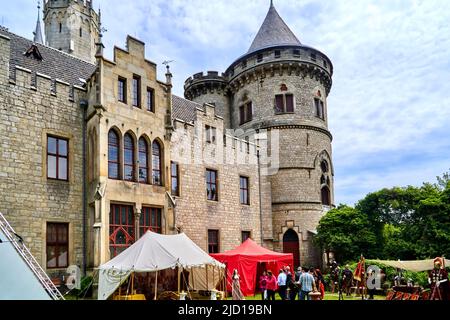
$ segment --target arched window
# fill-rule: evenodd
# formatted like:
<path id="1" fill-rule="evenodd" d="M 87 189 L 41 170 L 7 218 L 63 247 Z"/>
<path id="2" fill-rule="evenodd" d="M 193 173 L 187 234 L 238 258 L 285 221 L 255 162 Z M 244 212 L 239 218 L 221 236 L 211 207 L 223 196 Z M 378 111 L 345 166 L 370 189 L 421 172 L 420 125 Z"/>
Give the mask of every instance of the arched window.
<path id="1" fill-rule="evenodd" d="M 149 183 L 149 172 L 148 151 L 148 146 L 147 142 L 144 138 L 140 138 L 139 141 L 139 182 L 141 183 L 145 183 L 145 184 Z"/>
<path id="2" fill-rule="evenodd" d="M 329 206 L 331 205 L 330 192 L 330 188 L 329 190 L 328 186 L 323 186 L 321 190 L 321 200 L 323 205 L 325 206 Z"/>
<path id="3" fill-rule="evenodd" d="M 161 152 L 161 148 L 160 144 L 156 141 L 154 141 L 152 145 L 152 162 L 153 180 L 153 184 L 156 185 L 162 186 L 162 170 L 161 172 L 162 165 Z"/>
<path id="4" fill-rule="evenodd" d="M 134 143 L 133 139 L 131 135 L 127 133 L 124 138 L 124 180 L 129 181 L 134 181 L 134 168 L 135 158 Z"/>
<path id="5" fill-rule="evenodd" d="M 120 168 L 120 164 L 119 151 L 120 147 L 119 142 L 120 144 L 119 136 L 115 130 L 111 129 L 109 132 L 108 137 L 108 177 L 111 179 L 120 179 L 120 174 L 119 176 Z"/>
<path id="6" fill-rule="evenodd" d="M 325 160 L 324 159 L 321 163 L 321 169 L 323 173 L 328 173 L 329 169 L 328 162 Z"/>

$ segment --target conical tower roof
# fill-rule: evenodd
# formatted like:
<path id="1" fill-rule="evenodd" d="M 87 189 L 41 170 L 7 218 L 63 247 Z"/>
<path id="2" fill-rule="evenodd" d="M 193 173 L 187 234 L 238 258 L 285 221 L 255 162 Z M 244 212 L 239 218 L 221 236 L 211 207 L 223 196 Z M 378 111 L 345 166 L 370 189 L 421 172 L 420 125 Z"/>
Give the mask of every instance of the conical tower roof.
<path id="1" fill-rule="evenodd" d="M 286 24 L 278 13 L 271 1 L 271 5 L 268 13 L 262 25 L 249 50 L 248 53 L 256 51 L 265 48 L 277 46 L 288 45 L 301 45 L 301 43 L 295 35 Z"/>
<path id="2" fill-rule="evenodd" d="M 34 37 L 33 41 L 36 43 L 43 44 L 44 44 L 41 28 L 40 17 L 40 2 L 38 2 L 38 17 L 37 19 L 36 28 L 34 32 L 33 31 Z"/>

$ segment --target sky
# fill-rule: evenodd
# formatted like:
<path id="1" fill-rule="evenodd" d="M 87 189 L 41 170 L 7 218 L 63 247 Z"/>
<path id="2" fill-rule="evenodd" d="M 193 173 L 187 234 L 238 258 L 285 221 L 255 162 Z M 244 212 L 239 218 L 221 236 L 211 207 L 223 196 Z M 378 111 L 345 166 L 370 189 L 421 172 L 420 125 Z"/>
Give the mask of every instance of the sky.
<path id="1" fill-rule="evenodd" d="M 334 64 L 333 87 L 328 99 L 329 128 L 333 135 L 333 159 L 335 171 L 335 202 L 353 205 L 367 194 L 386 187 L 414 185 L 419 187 L 424 182 L 436 182 L 436 177 L 450 170 L 450 0 L 274 0 L 275 7 L 303 44 L 314 47 L 328 55 Z M 183 84 L 188 77 L 200 71 L 214 70 L 222 72 L 233 62 L 248 50 L 269 8 L 270 0 L 131 0 L 94 0 L 94 8 L 101 7 L 103 24 L 107 31 L 104 36 L 105 56 L 111 59 L 114 45 L 124 48 L 127 34 L 143 40 L 146 44 L 146 57 L 159 65 L 159 78 L 164 79 L 163 61 L 172 60 L 171 69 L 174 76 L 174 92 L 183 97 Z M 30 38 L 36 23 L 37 11 L 35 0 L 0 0 L 0 23 L 15 33 Z"/>

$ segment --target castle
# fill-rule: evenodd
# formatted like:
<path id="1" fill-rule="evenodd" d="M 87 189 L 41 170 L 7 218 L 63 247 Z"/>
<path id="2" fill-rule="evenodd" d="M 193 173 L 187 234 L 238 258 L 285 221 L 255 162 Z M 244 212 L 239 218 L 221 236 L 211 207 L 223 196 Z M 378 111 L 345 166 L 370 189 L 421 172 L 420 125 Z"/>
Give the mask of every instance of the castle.
<path id="1" fill-rule="evenodd" d="M 172 94 L 172 74 L 168 65 L 165 80 L 157 80 L 157 65 L 145 58 L 145 43 L 128 35 L 125 48 L 115 47 L 113 61 L 105 58 L 103 52 L 101 17 L 89 0 L 46 0 L 44 4 L 45 44 L 38 20 L 32 41 L 0 27 L 0 210 L 50 274 L 64 273 L 66 266 L 78 265 L 88 272 L 124 250 L 148 230 L 168 234 L 184 232 L 207 252 L 216 253 L 234 248 L 249 237 L 268 248 L 278 251 L 293 253 L 296 265 L 320 265 L 323 256 L 312 241 L 319 220 L 334 204 L 331 134 L 328 129 L 327 97 L 331 89 L 333 69 L 330 59 L 320 51 L 302 44 L 282 19 L 272 3 L 267 16 L 249 50 L 222 73 L 210 71 L 193 75 L 185 81 L 185 99 Z"/>

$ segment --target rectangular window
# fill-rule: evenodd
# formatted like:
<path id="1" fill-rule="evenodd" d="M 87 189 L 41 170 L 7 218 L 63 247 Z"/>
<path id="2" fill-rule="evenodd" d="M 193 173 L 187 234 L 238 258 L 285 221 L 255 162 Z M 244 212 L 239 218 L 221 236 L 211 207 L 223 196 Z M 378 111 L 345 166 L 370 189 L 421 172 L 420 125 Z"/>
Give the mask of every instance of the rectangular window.
<path id="1" fill-rule="evenodd" d="M 135 222 L 133 206 L 111 204 L 110 209 L 110 220 L 109 226 L 110 257 L 112 258 L 116 256 L 125 250 L 133 244 L 135 240 Z"/>
<path id="2" fill-rule="evenodd" d="M 139 226 L 140 232 L 140 238 L 148 231 L 156 233 L 162 234 L 162 208 L 157 208 L 143 207 L 142 212 L 140 216 L 140 222 Z"/>
<path id="3" fill-rule="evenodd" d="M 51 136 L 47 136 L 47 175 L 48 179 L 68 181 L 68 165 L 69 167 L 68 158 L 69 153 L 68 144 L 68 140 Z"/>
<path id="4" fill-rule="evenodd" d="M 284 96 L 282 95 L 276 95 L 275 100 L 275 105 L 276 113 L 283 113 L 284 111 Z"/>
<path id="5" fill-rule="evenodd" d="M 281 56 L 281 51 L 279 50 L 275 50 L 275 58 L 280 58 Z"/>
<path id="6" fill-rule="evenodd" d="M 251 238 L 251 232 L 249 231 L 242 231 L 241 236 L 242 234 L 242 243 L 243 243 L 247 240 Z"/>
<path id="7" fill-rule="evenodd" d="M 244 60 L 242 63 L 242 67 L 243 69 L 247 67 L 247 60 Z"/>
<path id="8" fill-rule="evenodd" d="M 217 178 L 217 171 L 208 169 L 206 171 L 206 177 L 207 195 L 207 199 L 211 201 L 218 201 L 218 197 Z"/>
<path id="9" fill-rule="evenodd" d="M 248 122 L 252 121 L 253 112 L 252 103 L 253 102 L 249 102 L 245 105 L 246 109 L 246 122 Z"/>
<path id="10" fill-rule="evenodd" d="M 179 166 L 177 163 L 173 162 L 171 164 L 171 194 L 174 196 L 178 196 L 180 195 L 179 174 Z"/>
<path id="11" fill-rule="evenodd" d="M 299 57 L 300 55 L 300 50 L 294 49 L 293 52 L 294 57 Z"/>
<path id="12" fill-rule="evenodd" d="M 128 103 L 126 102 L 127 94 L 127 89 L 126 91 L 127 86 L 127 82 L 125 78 L 119 77 L 118 82 L 118 98 L 119 102 Z"/>
<path id="13" fill-rule="evenodd" d="M 247 136 L 246 138 L 245 136 L 246 146 L 246 151 L 248 155 L 250 152 L 250 145 L 249 136 Z"/>
<path id="14" fill-rule="evenodd" d="M 154 91 L 152 88 L 147 88 L 147 110 L 154 113 L 155 111 Z"/>
<path id="15" fill-rule="evenodd" d="M 69 252 L 69 248 L 68 233 L 69 225 L 66 223 L 47 223 L 47 237 L 46 241 L 47 263 L 47 268 L 51 269 L 58 268 L 67 268 L 69 264 L 68 256 Z"/>
<path id="16" fill-rule="evenodd" d="M 240 125 L 244 124 L 245 122 L 245 114 L 246 114 L 245 110 L 245 106 L 243 104 L 242 107 L 241 105 L 239 109 L 240 119 Z"/>
<path id="17" fill-rule="evenodd" d="M 208 230 L 208 253 L 210 254 L 219 253 L 220 248 L 219 239 L 219 230 Z"/>
<path id="18" fill-rule="evenodd" d="M 257 57 L 257 62 L 262 62 L 263 60 L 263 54 L 258 54 Z"/>
<path id="19" fill-rule="evenodd" d="M 250 178 L 241 176 L 240 179 L 240 203 L 244 205 L 250 205 L 249 192 L 249 179 Z"/>
<path id="20" fill-rule="evenodd" d="M 135 75 L 133 77 L 133 82 L 132 87 L 133 91 L 132 102 L 132 106 L 140 108 L 141 106 L 141 79 L 139 76 Z"/>
<path id="21" fill-rule="evenodd" d="M 324 108 L 324 103 L 320 99 L 316 98 L 314 100 L 315 105 L 315 109 L 316 117 L 317 117 L 323 120 L 325 119 Z"/>
<path id="22" fill-rule="evenodd" d="M 295 112 L 294 111 L 294 96 L 291 94 L 287 94 L 285 95 L 286 101 L 286 112 L 291 113 Z"/>
<path id="23" fill-rule="evenodd" d="M 328 66 L 328 64 L 326 60 L 323 60 L 324 69 L 325 68 L 329 67 Z"/>
<path id="24" fill-rule="evenodd" d="M 206 137 L 206 142 L 209 143 L 216 143 L 216 128 L 211 126 L 206 125 L 205 127 Z"/>
<path id="25" fill-rule="evenodd" d="M 311 56 L 311 60 L 315 62 L 317 59 L 317 57 L 315 53 L 311 53 L 310 58 Z"/>

